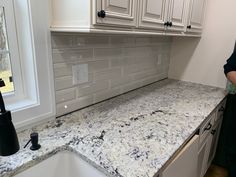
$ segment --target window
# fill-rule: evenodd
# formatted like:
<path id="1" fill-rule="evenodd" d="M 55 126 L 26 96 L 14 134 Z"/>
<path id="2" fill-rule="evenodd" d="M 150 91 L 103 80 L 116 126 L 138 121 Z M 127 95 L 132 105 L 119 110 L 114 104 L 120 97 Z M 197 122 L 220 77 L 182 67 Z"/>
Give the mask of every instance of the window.
<path id="1" fill-rule="evenodd" d="M 5 86 L 1 88 L 0 89 L 2 93 L 7 93 L 12 92 L 14 91 L 14 87 L 13 83 L 11 67 L 10 56 L 9 48 L 8 43 L 7 33 L 6 26 L 6 22 L 5 18 L 4 7 L 0 7 L 0 79 L 1 79 L 5 82 Z"/>
<path id="2" fill-rule="evenodd" d="M 46 119 L 54 117 L 55 113 L 55 108 L 52 66 L 49 24 L 49 11 L 48 0 L 0 0 L 0 77 L 5 81 L 6 87 L 0 88 L 3 94 L 7 109 L 12 111 L 13 122 L 17 128 L 25 126 Z"/>
<path id="3" fill-rule="evenodd" d="M 17 37 L 16 30 L 13 7 L 12 1 L 0 0 L 0 78 L 4 80 L 6 86 L 1 88 L 0 89 L 4 95 L 8 102 L 14 102 L 18 99 L 20 99 L 23 94 L 23 87 L 22 82 L 21 67 L 19 55 Z"/>

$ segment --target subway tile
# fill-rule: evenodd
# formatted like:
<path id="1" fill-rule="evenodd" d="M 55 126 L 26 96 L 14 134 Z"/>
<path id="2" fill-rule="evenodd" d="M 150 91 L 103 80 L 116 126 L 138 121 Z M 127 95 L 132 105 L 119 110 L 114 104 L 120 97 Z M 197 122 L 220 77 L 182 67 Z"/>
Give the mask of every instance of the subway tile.
<path id="1" fill-rule="evenodd" d="M 135 44 L 135 37 L 121 36 L 111 36 L 110 39 L 110 45 L 113 47 L 121 47 L 134 46 Z"/>
<path id="2" fill-rule="evenodd" d="M 157 75 L 144 78 L 141 82 L 142 82 L 142 86 L 144 86 L 155 82 L 163 79 L 167 78 L 167 74 L 159 74 Z"/>
<path id="3" fill-rule="evenodd" d="M 171 46 L 170 43 L 164 43 L 161 45 L 161 49 L 160 49 L 162 53 L 170 53 Z"/>
<path id="4" fill-rule="evenodd" d="M 76 99 L 76 89 L 74 88 L 70 88 L 72 89 L 67 89 L 59 91 L 56 92 L 56 101 L 57 105 L 59 103 L 66 102 L 71 100 Z"/>
<path id="5" fill-rule="evenodd" d="M 74 42 L 73 46 L 75 47 L 92 48 L 99 48 L 108 47 L 109 45 L 109 36 L 101 35 L 103 36 L 99 35 L 86 35 L 88 36 L 79 35 L 74 38 Z"/>
<path id="6" fill-rule="evenodd" d="M 91 95 L 87 96 L 81 97 L 80 98 L 70 101 L 57 104 L 56 107 L 56 116 L 60 116 L 76 110 L 80 109 L 89 105 L 93 104 L 93 96 Z"/>
<path id="7" fill-rule="evenodd" d="M 110 82 L 110 87 L 112 88 L 116 87 L 120 87 L 121 86 L 129 83 L 133 81 L 134 80 L 133 77 L 134 76 L 126 75 L 119 78 L 115 79 L 112 79 Z"/>
<path id="8" fill-rule="evenodd" d="M 109 87 L 109 82 L 107 81 L 97 81 L 99 82 L 95 82 L 90 84 L 86 86 L 79 86 L 78 89 L 78 97 L 79 97 L 95 93 L 96 92 L 103 90 L 107 90 Z"/>
<path id="9" fill-rule="evenodd" d="M 146 57 L 150 56 L 151 52 L 152 51 L 150 47 L 126 47 L 128 48 L 123 48 L 123 50 L 124 56 L 129 57 Z"/>
<path id="10" fill-rule="evenodd" d="M 122 93 L 121 90 L 121 88 L 114 88 L 112 89 L 103 91 L 95 93 L 94 96 L 94 103 L 96 103 L 110 98 L 118 95 Z"/>
<path id="11" fill-rule="evenodd" d="M 114 58 L 110 59 L 110 66 L 113 67 L 123 67 L 126 63 L 126 59 L 124 58 Z"/>
<path id="12" fill-rule="evenodd" d="M 87 62 L 88 64 L 89 69 L 88 67 L 89 71 L 89 72 L 98 71 L 106 69 L 110 68 L 109 67 L 109 61 L 107 60 L 99 60 L 97 61 L 93 61 Z"/>
<path id="13" fill-rule="evenodd" d="M 69 88 L 73 87 L 73 81 L 72 76 L 66 76 L 68 77 L 56 78 L 55 81 L 55 87 L 56 91 Z"/>
<path id="14" fill-rule="evenodd" d="M 136 81 L 132 82 L 123 86 L 122 89 L 123 89 L 123 93 L 133 90 L 142 86 L 143 86 L 141 81 Z"/>
<path id="15" fill-rule="evenodd" d="M 164 36 L 166 37 L 161 36 L 157 36 L 155 37 L 151 37 L 151 41 L 149 41 L 153 44 L 157 44 L 170 43 L 172 42 L 172 37 L 170 37 Z"/>
<path id="16" fill-rule="evenodd" d="M 151 37 L 137 37 L 135 42 L 136 44 L 136 46 L 144 46 L 152 44 L 151 43 Z"/>
<path id="17" fill-rule="evenodd" d="M 106 48 L 102 49 L 94 49 L 94 57 L 95 61 L 97 59 L 106 59 L 117 58 L 122 57 L 123 53 L 122 54 L 122 49 L 120 48 Z"/>
<path id="18" fill-rule="evenodd" d="M 64 35 L 59 34 L 61 35 L 57 34 L 55 35 L 54 33 L 52 36 L 52 47 L 53 49 L 60 48 L 67 48 L 72 47 L 73 41 L 73 36 L 71 35 L 66 35 L 62 34 Z"/>
<path id="19" fill-rule="evenodd" d="M 158 71 L 155 67 L 154 69 L 150 69 L 146 70 L 136 73 L 133 75 L 134 79 L 134 80 L 138 80 L 146 78 L 151 76 L 159 74 L 158 73 Z M 161 72 L 160 70 L 159 72 Z"/>
<path id="20" fill-rule="evenodd" d="M 103 80 L 113 79 L 120 78 L 121 76 L 121 68 L 111 68 L 113 69 L 108 69 L 103 71 L 97 72 L 94 73 L 94 81 Z"/>
<path id="21" fill-rule="evenodd" d="M 143 70 L 149 69 L 153 69 L 154 66 L 155 68 L 156 62 L 154 61 L 152 62 L 144 62 L 141 64 L 128 65 L 124 67 L 124 73 L 125 75 L 129 74 L 133 74 L 139 72 Z"/>
<path id="22" fill-rule="evenodd" d="M 68 62 L 80 62 L 93 60 L 93 49 L 54 49 L 52 55 L 53 59 L 53 63 Z"/>
<path id="23" fill-rule="evenodd" d="M 73 65 L 64 63 L 60 63 L 58 64 L 54 64 L 54 77 L 56 78 L 66 76 L 72 76 L 72 66 Z"/>

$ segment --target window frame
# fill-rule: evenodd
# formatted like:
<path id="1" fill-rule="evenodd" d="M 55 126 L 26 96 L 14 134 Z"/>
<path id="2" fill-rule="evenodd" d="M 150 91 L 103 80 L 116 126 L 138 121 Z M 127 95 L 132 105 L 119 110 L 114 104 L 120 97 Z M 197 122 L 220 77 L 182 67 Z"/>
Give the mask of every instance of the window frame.
<path id="1" fill-rule="evenodd" d="M 13 6 L 13 2 L 10 0 L 8 1 L 4 0 L 0 0 L 0 7 L 3 7 L 4 11 L 5 21 L 6 30 L 7 34 L 7 38 L 8 48 L 11 66 L 11 71 L 14 76 L 14 82 L 13 80 L 14 86 L 14 92 L 5 93 L 4 96 L 6 101 L 8 105 L 12 104 L 18 100 L 21 99 L 24 93 L 24 87 L 22 79 L 21 68 L 21 64 L 19 55 L 18 44 L 16 33 L 16 28 L 14 14 Z"/>
<path id="2" fill-rule="evenodd" d="M 13 121 L 17 129 L 24 129 L 24 127 L 32 126 L 36 123 L 55 118 L 55 100 L 54 89 L 53 68 L 51 52 L 51 37 L 49 29 L 50 20 L 49 11 L 49 4 L 48 0 L 0 0 L 0 2 L 5 2 L 5 5 L 12 8 L 11 21 L 12 25 L 15 25 L 16 36 L 17 42 L 13 43 L 13 49 L 17 51 L 18 49 L 18 53 L 20 64 L 17 66 L 20 67 L 21 80 L 16 80 L 14 68 L 12 66 L 13 77 L 17 87 L 18 83 L 22 85 L 22 89 L 16 89 L 22 92 L 19 95 L 15 94 L 4 95 L 7 109 L 11 109 Z"/>

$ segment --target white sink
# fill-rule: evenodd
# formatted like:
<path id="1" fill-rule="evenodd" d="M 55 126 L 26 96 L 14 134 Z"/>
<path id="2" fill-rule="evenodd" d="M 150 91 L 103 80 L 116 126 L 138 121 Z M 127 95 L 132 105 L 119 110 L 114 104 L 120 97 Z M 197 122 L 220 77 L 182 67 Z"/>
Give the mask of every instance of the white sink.
<path id="1" fill-rule="evenodd" d="M 60 152 L 53 156 L 28 169 L 14 176 L 17 177 L 107 177 L 107 176 L 82 159 L 77 155 L 72 152 L 68 152 L 67 151 L 63 152 Z"/>

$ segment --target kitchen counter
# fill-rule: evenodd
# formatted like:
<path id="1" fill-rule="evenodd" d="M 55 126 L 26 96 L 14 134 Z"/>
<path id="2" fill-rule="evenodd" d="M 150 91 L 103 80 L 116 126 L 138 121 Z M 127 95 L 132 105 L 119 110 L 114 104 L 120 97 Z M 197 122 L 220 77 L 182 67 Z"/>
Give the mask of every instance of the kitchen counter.
<path id="1" fill-rule="evenodd" d="M 71 114 L 66 115 L 44 124 L 22 132 L 18 134 L 21 146 L 20 151 L 16 154 L 9 157 L 0 157 L 0 176 L 11 176 L 32 166 L 51 156 L 59 151 L 68 150 L 76 153 L 95 167 L 101 170 L 109 176 L 130 177 L 153 177 L 173 155 L 176 151 L 180 149 L 194 133 L 213 110 L 225 97 L 225 93 L 223 89 L 203 85 L 167 79 L 142 88 L 86 108 Z M 29 134 L 33 131 L 37 131 L 39 134 L 41 149 L 37 151 L 30 151 L 29 148 L 24 149 L 22 148 L 29 139 Z"/>

